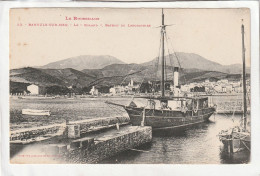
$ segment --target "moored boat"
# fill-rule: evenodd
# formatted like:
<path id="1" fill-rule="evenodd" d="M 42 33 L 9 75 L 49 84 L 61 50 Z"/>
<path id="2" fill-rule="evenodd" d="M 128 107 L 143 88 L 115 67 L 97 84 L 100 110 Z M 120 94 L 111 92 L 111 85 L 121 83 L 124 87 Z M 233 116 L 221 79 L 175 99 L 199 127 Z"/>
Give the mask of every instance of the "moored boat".
<path id="1" fill-rule="evenodd" d="M 152 126 L 153 130 L 176 128 L 186 127 L 192 125 L 205 122 L 209 119 L 211 115 L 215 112 L 216 108 L 214 105 L 214 107 L 209 105 L 208 97 L 204 96 L 191 97 L 185 96 L 179 96 L 180 94 L 178 79 L 179 73 L 179 67 L 174 67 L 174 76 L 173 74 L 174 82 L 174 92 L 173 96 L 165 96 L 165 65 L 166 65 L 164 53 L 164 39 L 167 39 L 166 34 L 166 27 L 171 25 L 164 25 L 164 14 L 162 10 L 162 16 L 161 35 L 161 64 L 162 68 L 161 79 L 161 95 L 158 97 L 151 96 L 145 97 L 135 97 L 138 98 L 143 98 L 147 99 L 147 105 L 138 107 L 134 101 L 132 101 L 127 106 L 107 101 L 106 103 L 109 104 L 123 107 L 129 115 L 132 125 L 141 125 Z"/>
<path id="2" fill-rule="evenodd" d="M 173 128 L 179 128 L 188 126 L 200 123 L 207 121 L 210 117 L 215 111 L 216 107 L 210 107 L 208 104 L 208 97 L 174 97 L 170 98 L 154 98 L 148 99 L 148 107 L 138 107 L 133 101 L 127 106 L 122 105 L 110 102 L 106 102 L 106 103 L 123 107 L 129 115 L 132 125 L 141 125 L 152 126 L 153 130 Z M 156 108 L 156 100 L 158 100 L 158 105 Z"/>
<path id="3" fill-rule="evenodd" d="M 22 99 L 54 99 L 57 97 L 50 96 L 52 97 L 42 96 L 21 96 L 17 98 Z"/>
<path id="4" fill-rule="evenodd" d="M 219 133 L 219 137 L 220 141 L 224 144 L 224 149 L 226 149 L 231 154 L 242 150 L 246 150 L 250 151 L 251 145 L 251 138 L 250 127 L 248 124 L 248 114 L 247 99 L 246 80 L 246 74 L 245 55 L 244 36 L 244 27 L 243 23 L 241 27 L 242 37 L 242 47 L 243 75 L 242 74 L 243 81 L 243 113 L 241 118 L 242 122 L 243 122 L 241 126 L 236 126 L 228 130 L 223 130 Z"/>

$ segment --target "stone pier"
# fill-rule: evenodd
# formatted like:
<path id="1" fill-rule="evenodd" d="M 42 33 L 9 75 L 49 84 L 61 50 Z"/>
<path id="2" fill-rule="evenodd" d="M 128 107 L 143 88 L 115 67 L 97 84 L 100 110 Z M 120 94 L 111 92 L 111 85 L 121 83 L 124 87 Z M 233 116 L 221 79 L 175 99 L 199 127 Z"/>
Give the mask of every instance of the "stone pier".
<path id="1" fill-rule="evenodd" d="M 134 149 L 134 148 L 146 143 L 151 142 L 152 138 L 152 128 L 147 126 L 143 127 L 126 125 L 128 126 L 121 127 L 120 130 L 112 129 L 100 134 L 94 135 L 90 135 L 87 137 L 80 138 L 72 141 L 67 145 L 61 144 L 52 144 L 48 145 L 46 151 L 51 152 L 51 154 L 58 154 L 62 156 L 60 162 L 77 163 L 96 163 L 115 155 L 121 152 L 126 151 L 130 149 Z M 49 152 L 45 154 L 50 154 Z"/>
<path id="2" fill-rule="evenodd" d="M 115 124 L 121 125 L 125 125 L 129 123 L 130 119 L 127 117 L 104 117 L 100 118 L 94 118 L 85 120 L 77 121 L 72 121 L 67 123 L 68 131 L 68 138 L 77 138 L 86 133 L 97 131 L 109 128 L 114 127 L 117 125 Z"/>
<path id="3" fill-rule="evenodd" d="M 29 143 L 35 141 L 35 140 L 38 141 L 44 140 L 55 136 L 63 135 L 65 131 L 66 127 L 66 123 L 61 123 L 63 124 L 56 124 L 45 126 L 29 128 L 22 129 L 11 131 L 10 132 L 10 143 Z"/>
<path id="4" fill-rule="evenodd" d="M 139 146 L 152 141 L 152 128 L 148 126 L 140 127 L 142 126 L 135 126 L 129 125 L 129 117 L 106 117 L 104 118 L 98 118 L 79 121 L 67 122 L 67 123 L 24 129 L 13 131 L 10 132 L 10 144 L 16 147 L 21 145 L 24 149 L 17 156 L 29 155 L 28 152 L 33 151 L 33 155 L 42 156 L 40 161 L 38 158 L 28 160 L 28 163 L 96 163 L 115 155 L 121 152 L 133 149 Z M 14 157 L 12 161 L 15 163 L 20 162 L 21 157 Z M 40 144 L 36 142 L 41 141 Z M 22 145 L 24 144 L 31 144 L 29 145 Z"/>

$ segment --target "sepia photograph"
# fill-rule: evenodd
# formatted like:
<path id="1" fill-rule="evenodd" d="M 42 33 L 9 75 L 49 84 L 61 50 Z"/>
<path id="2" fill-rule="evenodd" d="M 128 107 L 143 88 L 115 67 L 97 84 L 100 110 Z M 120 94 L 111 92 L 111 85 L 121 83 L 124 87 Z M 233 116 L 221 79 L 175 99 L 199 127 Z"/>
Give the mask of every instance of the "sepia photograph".
<path id="1" fill-rule="evenodd" d="M 75 8 L 71 7 L 31 8 L 12 8 L 9 12 L 9 141 L 11 164 L 250 164 L 251 160 L 251 18 L 250 8 L 93 8 L 89 7 Z"/>

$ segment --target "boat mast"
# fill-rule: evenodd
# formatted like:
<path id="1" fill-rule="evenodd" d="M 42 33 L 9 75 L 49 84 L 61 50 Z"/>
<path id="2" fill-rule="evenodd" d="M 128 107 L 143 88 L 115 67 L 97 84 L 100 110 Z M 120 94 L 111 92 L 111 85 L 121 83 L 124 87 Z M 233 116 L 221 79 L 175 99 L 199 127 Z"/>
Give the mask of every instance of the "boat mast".
<path id="1" fill-rule="evenodd" d="M 165 28 L 164 21 L 164 17 L 163 8 L 162 10 L 162 24 L 161 28 L 162 42 L 162 62 L 161 60 L 162 67 L 162 71 L 161 75 L 162 73 L 161 88 L 161 94 L 163 98 L 165 95 L 165 84 L 164 80 L 165 68 L 164 61 L 165 63 L 164 58 L 164 40 Z"/>
<path id="2" fill-rule="evenodd" d="M 245 59 L 245 53 L 244 38 L 244 31 L 243 18 L 242 20 L 242 24 L 241 28 L 242 36 L 242 51 L 243 67 L 243 99 L 244 107 L 243 105 L 244 110 L 243 111 L 244 124 L 244 128 L 246 131 L 247 117 L 247 109 L 246 94 L 246 74 Z"/>

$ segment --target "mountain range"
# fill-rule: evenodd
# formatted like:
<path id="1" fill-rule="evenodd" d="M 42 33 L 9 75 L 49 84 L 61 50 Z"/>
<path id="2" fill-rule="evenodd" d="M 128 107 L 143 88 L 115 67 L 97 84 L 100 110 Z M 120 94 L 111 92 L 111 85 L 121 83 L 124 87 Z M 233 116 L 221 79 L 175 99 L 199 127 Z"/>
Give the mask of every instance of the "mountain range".
<path id="1" fill-rule="evenodd" d="M 175 54 L 171 54 L 167 56 L 166 57 L 166 64 L 169 65 L 176 65 L 183 68 L 190 69 L 196 69 L 208 71 L 216 71 L 231 74 L 241 74 L 242 72 L 242 65 L 238 64 L 226 65 L 222 65 L 216 62 L 211 61 L 206 59 L 198 54 L 190 53 L 176 52 Z M 153 65 L 156 63 L 158 63 L 158 57 L 151 61 L 143 63 L 142 65 Z"/>
<path id="2" fill-rule="evenodd" d="M 111 86 L 119 84 L 128 84 L 131 78 L 136 82 L 143 82 L 151 80 L 160 80 L 160 75 L 161 71 L 160 62 L 158 62 L 158 58 L 155 58 L 151 61 L 139 64 L 127 64 L 114 57 L 105 55 L 106 56 L 95 56 L 87 55 L 85 56 L 79 56 L 55 62 L 36 68 L 28 67 L 10 70 L 10 81 L 27 84 L 36 84 L 46 86 L 62 86 L 67 87 L 72 86 L 80 88 L 89 87 L 94 85 L 98 87 L 103 86 Z M 206 59 L 199 55 L 191 53 L 182 53 L 180 52 L 173 55 L 166 56 L 166 71 L 165 71 L 167 80 L 173 80 L 173 65 L 181 66 L 180 73 L 180 83 L 182 84 L 192 82 L 197 82 L 212 78 L 216 80 L 220 79 L 239 80 L 241 77 L 242 65 L 238 64 L 230 65 L 223 65 Z M 249 72 L 250 68 L 246 68 Z"/>
<path id="3" fill-rule="evenodd" d="M 100 56 L 86 55 L 81 55 L 83 56 L 79 56 L 66 59 L 63 60 L 50 63 L 39 68 L 47 69 L 45 68 L 52 69 L 57 69 L 72 68 L 77 70 L 90 69 L 101 69 L 106 66 L 108 65 L 115 64 L 125 64 L 122 61 L 112 56 L 104 55 Z"/>

